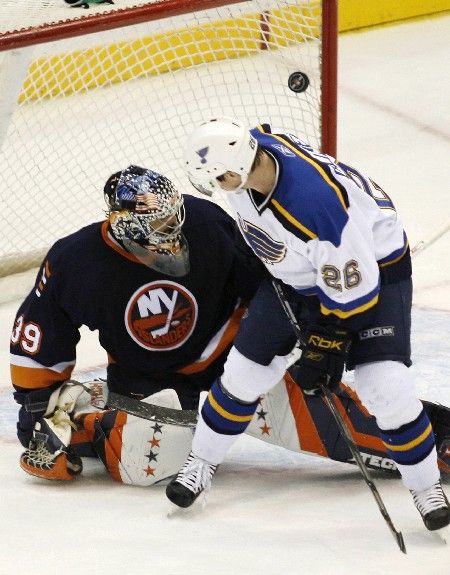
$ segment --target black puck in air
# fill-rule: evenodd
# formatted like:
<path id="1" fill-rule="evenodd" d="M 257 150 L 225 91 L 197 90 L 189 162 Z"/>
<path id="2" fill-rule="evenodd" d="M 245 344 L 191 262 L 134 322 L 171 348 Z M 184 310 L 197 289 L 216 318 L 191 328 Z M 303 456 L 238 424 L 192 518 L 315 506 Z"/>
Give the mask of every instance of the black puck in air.
<path id="1" fill-rule="evenodd" d="M 309 79 L 307 75 L 302 72 L 298 71 L 293 73 L 289 76 L 288 83 L 288 87 L 293 91 L 297 93 L 303 92 L 308 88 L 309 84 Z"/>

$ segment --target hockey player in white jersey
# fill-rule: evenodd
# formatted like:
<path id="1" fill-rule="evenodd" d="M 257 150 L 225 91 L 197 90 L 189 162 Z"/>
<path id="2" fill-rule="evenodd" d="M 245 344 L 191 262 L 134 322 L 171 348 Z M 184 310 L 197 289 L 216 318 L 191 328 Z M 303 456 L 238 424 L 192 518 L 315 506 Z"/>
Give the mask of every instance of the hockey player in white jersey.
<path id="1" fill-rule="evenodd" d="M 226 191 L 242 235 L 273 277 L 284 283 L 286 294 L 302 327 L 304 344 L 301 357 L 289 371 L 306 393 L 318 393 L 323 383 L 333 389 L 339 382 L 345 368 L 354 369 L 355 387 L 361 401 L 374 417 L 389 457 L 394 461 L 428 530 L 440 529 L 450 523 L 449 504 L 441 486 L 433 429 L 422 402 L 418 399 L 409 369 L 412 291 L 410 251 L 403 226 L 388 195 L 367 176 L 327 155 L 319 153 L 291 133 L 272 133 L 269 125 L 260 125 L 250 130 L 231 118 L 218 118 L 200 125 L 188 140 L 184 161 L 189 180 L 199 190 L 209 194 L 217 190 Z M 188 507 L 209 484 L 215 471 L 238 436 L 245 431 L 257 407 L 258 399 L 278 382 L 286 367 L 284 343 L 290 336 L 277 317 L 279 309 L 269 284 L 263 282 L 251 304 L 227 360 L 223 374 L 213 385 L 203 406 L 188 459 L 176 478 L 168 485 L 166 493 L 170 500 L 181 507 Z"/>

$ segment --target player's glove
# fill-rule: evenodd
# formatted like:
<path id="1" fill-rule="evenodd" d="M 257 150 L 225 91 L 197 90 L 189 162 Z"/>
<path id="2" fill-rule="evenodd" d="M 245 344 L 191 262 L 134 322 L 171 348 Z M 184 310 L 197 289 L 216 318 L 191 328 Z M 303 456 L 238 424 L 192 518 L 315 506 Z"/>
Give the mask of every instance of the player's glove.
<path id="1" fill-rule="evenodd" d="M 331 389 L 335 389 L 341 380 L 346 360 L 352 341 L 352 334 L 347 330 L 335 325 L 313 325 L 307 327 L 303 332 L 305 342 L 302 350 L 302 354 L 299 360 L 288 369 L 294 380 L 306 394 L 314 395 L 320 392 L 322 383 L 326 385 Z"/>
<path id="2" fill-rule="evenodd" d="M 71 480 L 82 471 L 82 460 L 72 452 L 70 446 L 71 430 L 74 425 L 66 411 L 58 408 L 51 418 L 43 418 L 35 424 L 33 435 L 28 447 L 21 456 L 20 463 L 23 470 L 32 475 L 46 479 L 55 480 Z"/>
<path id="3" fill-rule="evenodd" d="M 72 429 L 76 427 L 71 418 L 77 400 L 83 391 L 83 386 L 67 383 L 54 390 L 50 397 L 44 414 L 34 425 L 33 433 L 27 448 L 20 458 L 20 466 L 28 473 L 45 479 L 60 480 L 71 480 L 82 471 L 82 463 L 80 458 L 71 452 L 70 444 Z M 33 408 L 37 407 L 34 403 Z"/>

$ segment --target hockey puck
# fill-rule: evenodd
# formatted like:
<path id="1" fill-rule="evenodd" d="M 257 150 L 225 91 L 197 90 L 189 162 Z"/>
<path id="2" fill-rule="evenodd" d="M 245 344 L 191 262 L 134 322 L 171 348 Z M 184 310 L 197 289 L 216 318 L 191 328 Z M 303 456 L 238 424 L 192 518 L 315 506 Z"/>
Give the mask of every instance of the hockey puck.
<path id="1" fill-rule="evenodd" d="M 293 91 L 297 93 L 304 92 L 308 88 L 309 84 L 309 79 L 307 75 L 302 72 L 298 71 L 291 74 L 288 79 L 288 87 Z"/>

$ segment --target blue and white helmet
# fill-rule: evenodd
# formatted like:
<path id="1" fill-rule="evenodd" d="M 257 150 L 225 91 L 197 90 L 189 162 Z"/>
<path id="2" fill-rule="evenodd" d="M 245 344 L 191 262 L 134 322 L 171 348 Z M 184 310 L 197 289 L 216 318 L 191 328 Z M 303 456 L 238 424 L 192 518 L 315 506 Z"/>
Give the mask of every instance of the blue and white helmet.
<path id="1" fill-rule="evenodd" d="M 156 246 L 178 239 L 184 219 L 183 195 L 177 190 L 169 179 L 156 172 L 133 165 L 129 165 L 126 169 L 112 175 L 108 180 L 104 188 L 105 200 L 108 206 L 111 225 L 115 238 L 121 241 L 126 238 L 139 244 Z M 159 224 L 171 216 L 175 216 L 171 224 L 163 229 L 159 229 Z"/>
<path id="2" fill-rule="evenodd" d="M 218 117 L 202 124 L 191 134 L 186 144 L 184 155 L 184 167 L 190 181 L 198 191 L 210 196 L 215 191 L 221 190 L 217 177 L 221 176 L 228 171 L 235 172 L 241 176 L 241 182 L 238 188 L 245 187 L 257 150 L 257 141 L 251 134 L 249 128 L 232 118 L 226 117 Z"/>
<path id="3" fill-rule="evenodd" d="M 104 195 L 108 208 L 108 215 L 113 236 L 127 250 L 148 266 L 162 273 L 176 276 L 185 275 L 189 270 L 188 247 L 182 232 L 182 227 L 185 219 L 184 198 L 168 178 L 156 172 L 130 164 L 126 169 L 111 175 L 104 187 Z"/>

